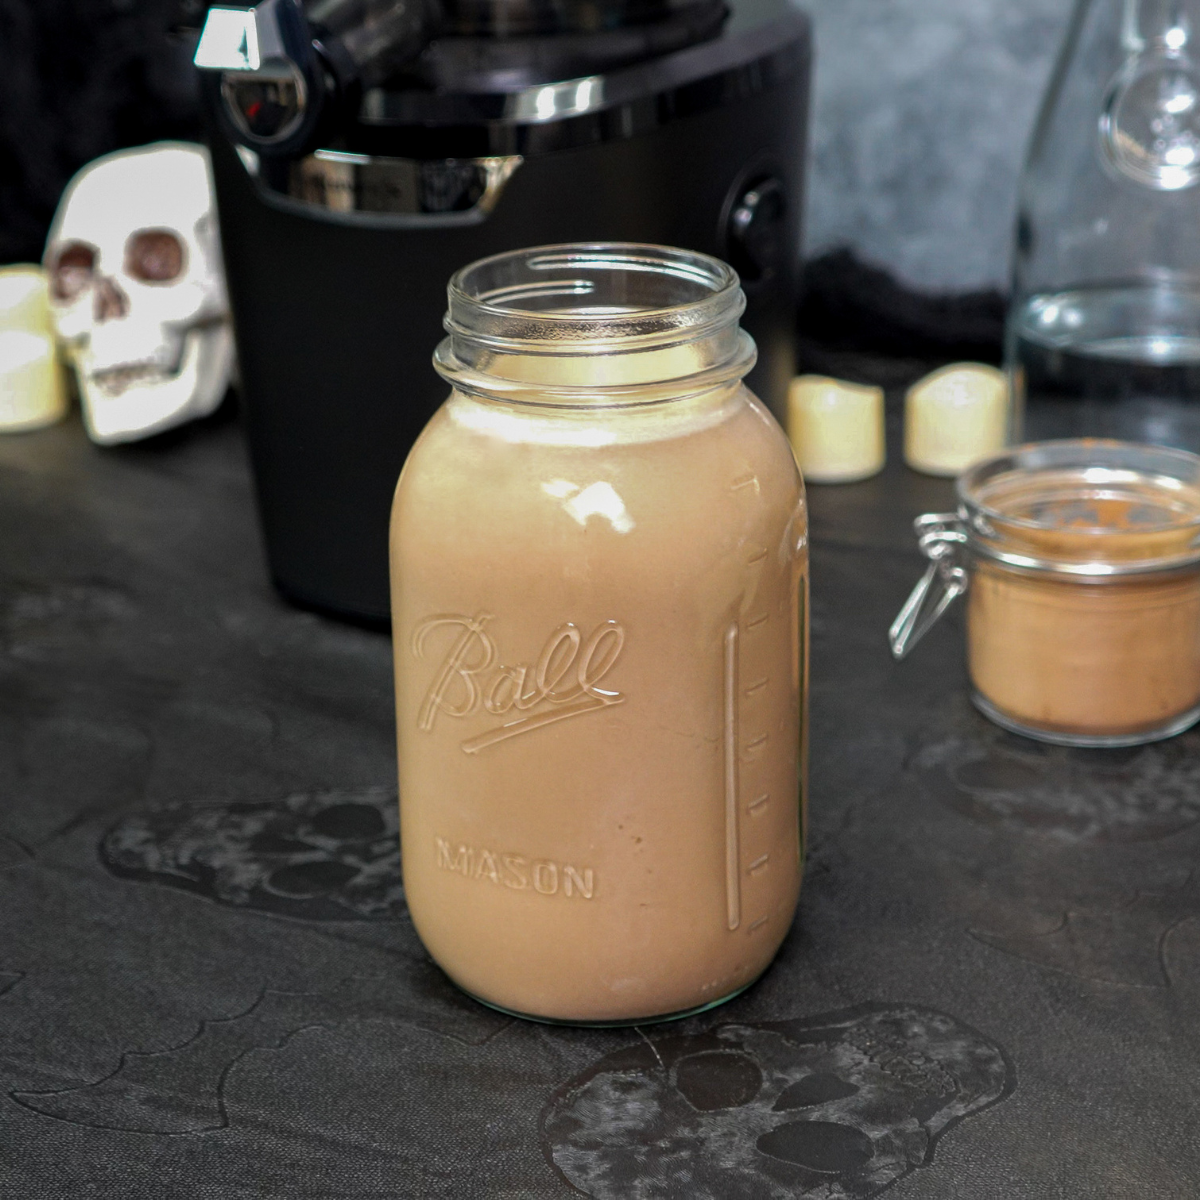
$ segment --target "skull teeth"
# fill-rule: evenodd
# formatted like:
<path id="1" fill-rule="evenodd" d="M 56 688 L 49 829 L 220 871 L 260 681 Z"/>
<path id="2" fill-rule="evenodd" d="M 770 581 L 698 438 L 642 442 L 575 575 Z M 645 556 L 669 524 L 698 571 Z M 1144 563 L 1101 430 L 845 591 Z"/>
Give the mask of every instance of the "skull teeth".
<path id="1" fill-rule="evenodd" d="M 135 383 L 165 381 L 175 374 L 153 363 L 138 363 L 94 372 L 90 378 L 101 390 L 113 396 L 122 393 Z"/>

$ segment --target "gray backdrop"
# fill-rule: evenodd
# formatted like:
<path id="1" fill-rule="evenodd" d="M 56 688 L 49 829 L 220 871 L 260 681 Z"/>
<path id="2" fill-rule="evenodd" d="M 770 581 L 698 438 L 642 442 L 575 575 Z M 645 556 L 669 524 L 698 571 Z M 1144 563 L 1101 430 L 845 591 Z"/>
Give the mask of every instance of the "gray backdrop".
<path id="1" fill-rule="evenodd" d="M 961 290 L 1006 285 L 1016 183 L 1028 136 L 1070 13 L 1073 0 L 802 0 L 814 20 L 817 46 L 812 165 L 809 185 L 807 251 L 812 256 L 839 245 L 850 245 L 867 261 L 890 269 L 904 282 L 926 290 Z"/>

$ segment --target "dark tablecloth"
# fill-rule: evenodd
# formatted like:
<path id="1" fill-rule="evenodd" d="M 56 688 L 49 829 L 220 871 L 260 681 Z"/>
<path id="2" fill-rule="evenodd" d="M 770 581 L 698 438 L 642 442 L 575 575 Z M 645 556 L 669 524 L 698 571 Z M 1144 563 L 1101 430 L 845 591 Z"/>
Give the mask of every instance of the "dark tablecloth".
<path id="1" fill-rule="evenodd" d="M 960 619 L 952 615 L 904 665 L 890 661 L 883 634 L 920 570 L 908 523 L 917 512 L 950 506 L 951 486 L 893 466 L 872 482 L 810 490 L 813 557 L 811 856 L 797 922 L 776 963 L 758 985 L 729 1005 L 681 1024 L 610 1031 L 557 1029 L 502 1017 L 459 995 L 427 960 L 405 914 L 396 842 L 390 649 L 387 637 L 287 607 L 267 584 L 237 422 L 227 417 L 140 446 L 104 451 L 89 445 L 77 423 L 0 441 L 0 1196 L 15 1199 L 542 1197 L 858 1200 L 890 1187 L 895 1200 L 1190 1198 L 1200 1195 L 1200 732 L 1134 751 L 1083 752 L 1045 747 L 999 732 L 971 710 L 966 697 Z"/>

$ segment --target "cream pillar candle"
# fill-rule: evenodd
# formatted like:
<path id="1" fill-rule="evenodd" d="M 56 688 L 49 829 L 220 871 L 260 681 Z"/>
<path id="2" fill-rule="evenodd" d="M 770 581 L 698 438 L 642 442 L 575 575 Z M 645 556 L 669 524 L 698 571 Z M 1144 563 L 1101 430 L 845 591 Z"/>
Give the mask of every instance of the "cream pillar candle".
<path id="1" fill-rule="evenodd" d="M 53 335 L 53 328 L 51 322 L 47 280 L 45 272 L 39 267 L 28 263 L 0 268 L 0 330 L 20 330 Z"/>
<path id="2" fill-rule="evenodd" d="M 65 415 L 67 404 L 65 382 L 53 339 L 47 335 L 21 330 L 0 330 L 0 432 L 31 429 L 54 423 Z"/>
<path id="3" fill-rule="evenodd" d="M 982 458 L 998 453 L 1007 444 L 1010 408 L 1008 381 L 1003 372 L 984 364 L 960 363 L 944 367 L 923 378 L 908 391 L 905 404 L 904 458 L 909 467 L 927 474 L 954 476 Z"/>
<path id="4" fill-rule="evenodd" d="M 881 388 L 857 385 L 821 376 L 808 375 L 795 378 L 790 385 L 788 404 L 788 435 L 805 481 L 821 483 L 851 482 L 868 478 L 882 469 L 886 460 L 884 425 L 884 394 Z"/>
<path id="5" fill-rule="evenodd" d="M 65 415 L 68 405 L 66 382 L 52 331 L 46 275 L 40 268 L 28 264 L 0 269 L 0 432 L 32 429 L 54 423 Z"/>

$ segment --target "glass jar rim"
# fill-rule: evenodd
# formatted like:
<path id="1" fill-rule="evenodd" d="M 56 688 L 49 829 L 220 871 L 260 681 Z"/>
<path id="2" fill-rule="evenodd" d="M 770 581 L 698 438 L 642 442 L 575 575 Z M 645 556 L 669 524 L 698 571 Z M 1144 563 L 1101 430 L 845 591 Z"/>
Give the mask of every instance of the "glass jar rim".
<path id="1" fill-rule="evenodd" d="M 434 368 L 458 391 L 481 398 L 542 407 L 643 407 L 710 393 L 741 380 L 755 364 L 754 341 L 738 326 L 746 301 L 736 271 L 720 260 L 699 252 L 643 243 L 589 242 L 532 247 L 490 256 L 464 267 L 450 280 L 444 325 L 448 334 L 434 353 Z"/>
<path id="2" fill-rule="evenodd" d="M 565 329 L 575 326 L 584 334 L 583 343 L 600 340 L 617 352 L 665 333 L 671 341 L 687 330 L 695 338 L 714 325 L 724 325 L 739 318 L 746 304 L 737 273 L 723 261 L 702 253 L 646 243 L 616 242 L 588 242 L 549 245 L 504 252 L 470 263 L 451 276 L 445 329 L 496 343 L 511 342 L 525 352 L 536 352 L 540 334 L 557 346 Z M 615 281 L 617 273 L 647 281 L 647 304 L 551 305 L 557 299 L 597 298 L 598 283 Z M 694 293 L 687 299 L 652 301 L 654 284 L 683 286 Z M 588 273 L 603 273 L 599 279 L 569 278 Z M 514 327 L 518 334 L 506 336 L 503 327 Z"/>
<path id="3" fill-rule="evenodd" d="M 1112 578 L 1180 568 L 1200 563 L 1200 456 L 1174 448 L 1105 439 L 1083 438 L 1027 443 L 981 461 L 963 472 L 955 483 L 968 546 L 982 556 L 1022 570 L 1039 570 L 1081 578 Z M 1165 496 L 1193 493 L 1190 511 L 1176 518 L 1118 526 L 1098 520 L 1092 525 L 1035 520 L 988 502 L 988 485 L 1004 480 L 1016 487 L 1027 481 L 1031 496 L 1040 481 L 1067 472 L 1079 472 L 1079 484 L 1098 490 L 1140 484 Z M 1054 538 L 1064 544 L 1054 548 Z"/>

